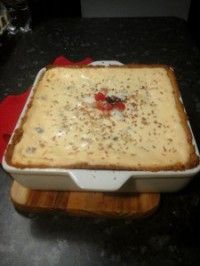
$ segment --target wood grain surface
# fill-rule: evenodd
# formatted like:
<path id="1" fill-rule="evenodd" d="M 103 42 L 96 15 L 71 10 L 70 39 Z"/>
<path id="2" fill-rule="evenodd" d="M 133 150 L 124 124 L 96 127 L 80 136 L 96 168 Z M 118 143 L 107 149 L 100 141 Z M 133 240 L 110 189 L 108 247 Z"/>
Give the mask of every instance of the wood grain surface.
<path id="1" fill-rule="evenodd" d="M 153 213 L 158 208 L 160 201 L 160 194 L 150 193 L 135 194 L 131 193 L 112 193 L 90 192 L 74 192 L 52 191 L 48 191 L 32 190 L 24 187 L 15 181 L 14 181 L 11 188 L 10 194 L 12 202 L 17 210 L 30 213 L 36 213 L 51 212 L 56 213 L 60 212 L 72 215 L 87 216 L 116 217 L 123 217 L 140 218 L 145 217 Z"/>

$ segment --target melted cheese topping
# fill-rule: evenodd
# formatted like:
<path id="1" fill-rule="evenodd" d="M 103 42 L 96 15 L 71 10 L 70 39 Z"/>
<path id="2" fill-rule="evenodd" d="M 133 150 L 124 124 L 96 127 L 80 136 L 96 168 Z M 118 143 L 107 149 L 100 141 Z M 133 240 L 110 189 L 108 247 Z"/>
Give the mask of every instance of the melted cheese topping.
<path id="1" fill-rule="evenodd" d="M 165 69 L 161 67 L 155 68 L 117 68 L 52 68 L 47 70 L 36 88 L 32 105 L 28 111 L 27 118 L 22 127 L 24 132 L 22 138 L 15 146 L 12 158 L 12 164 L 17 163 L 31 167 L 39 165 L 59 167 L 77 167 L 81 164 L 86 164 L 86 169 L 95 166 L 109 169 L 113 167 L 130 169 L 159 167 L 172 166 L 176 164 L 184 164 L 189 160 L 190 148 L 175 102 L 172 85 Z M 114 109 L 109 112 L 101 111 L 96 108 L 94 94 L 106 88 L 109 94 L 126 99 L 124 112 Z"/>

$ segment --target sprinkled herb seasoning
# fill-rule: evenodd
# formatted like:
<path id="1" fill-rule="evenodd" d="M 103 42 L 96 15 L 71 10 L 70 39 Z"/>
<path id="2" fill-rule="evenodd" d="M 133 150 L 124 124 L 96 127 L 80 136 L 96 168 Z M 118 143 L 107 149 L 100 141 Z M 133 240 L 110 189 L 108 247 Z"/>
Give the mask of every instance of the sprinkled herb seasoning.
<path id="1" fill-rule="evenodd" d="M 40 127 L 35 127 L 36 132 L 40 134 L 44 132 L 44 129 Z"/>

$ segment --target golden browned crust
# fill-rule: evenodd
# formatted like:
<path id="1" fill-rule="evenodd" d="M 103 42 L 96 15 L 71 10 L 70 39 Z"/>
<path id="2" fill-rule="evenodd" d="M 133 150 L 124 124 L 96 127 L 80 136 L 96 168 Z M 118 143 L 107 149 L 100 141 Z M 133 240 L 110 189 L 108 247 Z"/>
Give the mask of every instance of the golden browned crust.
<path id="1" fill-rule="evenodd" d="M 190 156 L 188 161 L 186 164 L 186 168 L 192 168 L 196 166 L 199 162 L 199 157 L 196 155 L 195 148 L 192 142 L 192 137 L 191 132 L 188 125 L 188 118 L 183 104 L 180 99 L 181 96 L 177 81 L 173 70 L 171 67 L 167 67 L 169 68 L 166 68 L 168 75 L 172 84 L 172 86 L 175 98 L 176 106 L 179 113 L 182 124 L 182 125 L 187 136 L 187 140 L 189 144 L 190 148 Z"/>
<path id="2" fill-rule="evenodd" d="M 7 164 L 17 167 L 19 166 L 13 164 L 12 161 L 12 157 L 14 150 L 15 145 L 20 141 L 23 135 L 23 129 L 22 127 L 24 123 L 25 122 L 27 117 L 27 112 L 26 113 L 25 116 L 21 119 L 20 124 L 20 126 L 16 129 L 15 130 L 12 138 L 12 142 L 7 146 L 7 149 L 5 155 L 5 159 L 7 163 Z M 27 107 L 27 111 L 28 111 L 32 105 L 33 96 L 32 98 L 31 96 L 30 101 Z M 25 167 L 26 166 L 22 167 L 25 168 Z M 21 166 L 20 168 L 22 168 Z"/>
<path id="3" fill-rule="evenodd" d="M 47 164 L 25 165 L 21 163 L 12 163 L 12 156 L 15 146 L 21 139 L 23 135 L 23 125 L 27 118 L 28 111 L 32 105 L 34 94 L 31 98 L 27 107 L 26 113 L 22 119 L 19 128 L 16 129 L 13 136 L 12 141 L 8 146 L 5 155 L 5 159 L 8 165 L 23 169 L 26 168 L 51 168 L 74 169 L 91 169 L 122 170 L 145 171 L 176 171 L 189 169 L 193 168 L 199 164 L 199 158 L 196 153 L 195 148 L 192 142 L 192 137 L 191 132 L 188 125 L 188 118 L 185 111 L 184 106 L 180 99 L 181 96 L 177 81 L 172 67 L 167 65 L 157 64 L 149 64 L 151 65 L 143 64 L 129 64 L 120 66 L 116 65 L 109 66 L 109 68 L 142 68 L 146 67 L 151 68 L 163 68 L 166 70 L 172 84 L 173 91 L 177 109 L 179 113 L 183 128 L 187 136 L 187 140 L 189 144 L 190 148 L 190 155 L 188 160 L 185 164 L 178 163 L 171 165 L 161 166 L 163 167 L 148 165 L 144 167 L 140 165 L 132 167 L 125 167 L 124 165 L 114 164 L 110 164 L 109 166 L 97 165 L 92 165 L 88 163 L 79 163 L 67 165 L 58 165 L 54 166 Z M 46 68 L 47 70 L 53 68 L 104 68 L 104 66 L 78 65 L 64 66 L 60 66 L 48 65 Z M 35 91 L 40 82 L 44 74 L 43 72 L 35 87 Z"/>
<path id="4" fill-rule="evenodd" d="M 132 167 L 126 167 L 123 165 L 117 165 L 111 164 L 105 167 L 106 166 L 100 165 L 92 165 L 88 163 L 79 163 L 68 165 L 69 166 L 63 165 L 57 165 L 55 166 L 42 164 L 30 165 L 26 165 L 18 163 L 12 164 L 13 163 L 9 164 L 15 167 L 21 169 L 30 168 L 34 168 L 47 169 L 45 168 L 53 169 L 57 168 L 62 169 L 88 169 L 93 170 L 91 169 L 100 170 L 109 170 L 126 171 L 124 170 L 131 171 L 149 171 L 153 172 L 164 171 L 179 171 L 183 170 L 190 169 L 196 166 L 197 164 L 194 165 L 190 164 L 179 164 L 179 163 L 171 165 L 161 166 L 163 167 L 155 166 L 148 166 L 142 167 L 138 165 L 136 168 L 136 166 Z"/>

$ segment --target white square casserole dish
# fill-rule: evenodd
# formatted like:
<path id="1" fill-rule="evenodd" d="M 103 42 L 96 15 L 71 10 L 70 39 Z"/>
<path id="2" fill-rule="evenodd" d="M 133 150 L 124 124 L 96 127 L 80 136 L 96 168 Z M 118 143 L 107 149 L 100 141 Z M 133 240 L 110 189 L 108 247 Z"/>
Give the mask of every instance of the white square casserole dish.
<path id="1" fill-rule="evenodd" d="M 77 169 L 46 168 L 26 168 L 22 169 L 13 167 L 7 163 L 4 155 L 3 160 L 3 168 L 10 173 L 13 178 L 26 187 L 34 189 L 51 190 L 79 191 L 84 190 L 88 191 L 137 192 L 173 192 L 182 189 L 190 181 L 192 177 L 200 171 L 200 167 L 199 165 L 191 169 L 176 171 L 159 171 L 155 172 L 147 171 L 127 171 L 99 170 Z M 44 67 L 38 74 L 35 80 L 32 90 L 16 126 L 18 128 L 27 108 L 35 86 L 46 69 Z M 91 64 L 94 65 L 121 65 L 121 63 L 114 61 L 99 61 Z M 193 144 L 195 147 L 196 153 L 199 157 L 199 152 L 193 135 L 191 131 Z M 11 144 L 14 133 L 13 134 L 9 142 Z M 191 128 L 189 122 L 188 123 L 189 127 Z"/>

